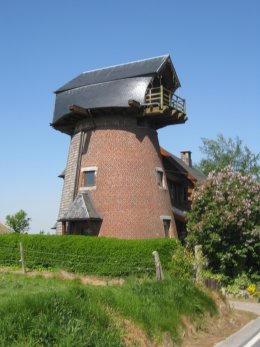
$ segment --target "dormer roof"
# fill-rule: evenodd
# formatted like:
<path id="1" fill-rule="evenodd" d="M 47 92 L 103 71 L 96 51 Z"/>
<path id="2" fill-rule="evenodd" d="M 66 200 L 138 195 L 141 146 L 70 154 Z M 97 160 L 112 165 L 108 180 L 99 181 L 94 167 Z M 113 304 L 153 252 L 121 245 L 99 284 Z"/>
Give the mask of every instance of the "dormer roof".
<path id="1" fill-rule="evenodd" d="M 101 220 L 101 217 L 95 207 L 89 192 L 84 192 L 86 193 L 78 193 L 75 199 L 70 206 L 68 210 L 65 214 L 59 221 L 78 221 L 83 220 L 81 221 L 92 219 L 96 219 Z"/>

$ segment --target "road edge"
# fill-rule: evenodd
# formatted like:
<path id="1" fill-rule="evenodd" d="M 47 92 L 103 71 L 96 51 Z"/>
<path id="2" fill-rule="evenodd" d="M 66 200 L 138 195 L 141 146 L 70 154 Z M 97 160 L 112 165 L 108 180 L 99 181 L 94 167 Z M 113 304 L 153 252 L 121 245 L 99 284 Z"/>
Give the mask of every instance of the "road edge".
<path id="1" fill-rule="evenodd" d="M 223 341 L 219 342 L 212 347 L 241 347 L 250 340 L 253 336 L 257 335 L 258 332 L 260 332 L 260 316 L 246 324 L 245 326 L 235 333 L 231 335 Z"/>

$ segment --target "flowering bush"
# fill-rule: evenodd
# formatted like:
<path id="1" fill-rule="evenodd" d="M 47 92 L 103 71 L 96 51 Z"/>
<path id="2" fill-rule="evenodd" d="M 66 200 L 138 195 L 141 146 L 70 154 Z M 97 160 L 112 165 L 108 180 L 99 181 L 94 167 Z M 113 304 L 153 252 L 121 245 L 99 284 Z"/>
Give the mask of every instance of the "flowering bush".
<path id="1" fill-rule="evenodd" d="M 209 266 L 212 270 L 233 278 L 244 272 L 258 277 L 260 266 L 260 231 L 255 227 L 259 225 L 260 217 L 260 182 L 254 179 L 249 175 L 242 175 L 241 173 L 232 171 L 231 167 L 227 167 L 218 173 L 211 172 L 205 181 L 194 190 L 192 198 L 192 208 L 188 215 L 188 236 L 187 241 L 190 246 L 197 244 L 201 244 L 203 249 L 204 255 L 208 258 Z"/>
<path id="2" fill-rule="evenodd" d="M 249 284 L 247 288 L 247 291 L 252 295 L 254 295 L 256 291 L 256 285 L 254 284 Z"/>

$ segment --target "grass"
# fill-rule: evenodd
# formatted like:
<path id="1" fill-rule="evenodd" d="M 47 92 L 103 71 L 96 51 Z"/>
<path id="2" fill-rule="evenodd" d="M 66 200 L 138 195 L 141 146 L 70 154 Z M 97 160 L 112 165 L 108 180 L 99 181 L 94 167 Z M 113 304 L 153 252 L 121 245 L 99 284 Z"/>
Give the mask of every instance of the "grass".
<path id="1" fill-rule="evenodd" d="M 127 333 L 124 329 L 122 324 L 118 324 L 118 319 L 127 318 L 146 333 L 151 340 L 160 340 L 165 332 L 169 333 L 174 341 L 180 341 L 179 333 L 182 325 L 181 317 L 185 315 L 194 321 L 207 312 L 213 315 L 216 311 L 216 306 L 212 299 L 188 281 L 167 278 L 164 282 L 157 282 L 150 280 L 129 280 L 125 285 L 103 287 L 83 286 L 77 281 L 67 281 L 58 279 L 38 277 L 32 278 L 11 274 L 0 274 L 0 346 L 66 346 L 71 347 L 102 346 L 124 346 L 124 337 Z"/>

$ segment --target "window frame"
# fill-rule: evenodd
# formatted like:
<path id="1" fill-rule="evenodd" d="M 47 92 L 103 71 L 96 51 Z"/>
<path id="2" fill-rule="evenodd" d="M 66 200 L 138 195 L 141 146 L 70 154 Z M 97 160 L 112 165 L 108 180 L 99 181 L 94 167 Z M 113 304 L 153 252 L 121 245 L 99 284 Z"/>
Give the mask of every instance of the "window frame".
<path id="1" fill-rule="evenodd" d="M 173 229 L 172 222 L 172 217 L 168 215 L 161 215 L 160 218 L 162 222 L 164 234 L 165 238 L 171 238 L 172 236 Z M 165 227 L 166 223 L 164 222 L 168 222 L 169 224 L 168 230 L 167 231 Z"/>
<path id="2" fill-rule="evenodd" d="M 157 167 L 155 168 L 157 184 L 159 188 L 159 189 L 163 190 L 167 190 L 167 186 L 165 173 L 163 169 L 161 167 Z M 161 175 L 160 179 L 159 176 L 159 175 Z"/>
<path id="3" fill-rule="evenodd" d="M 92 190 L 96 190 L 96 182 L 97 170 L 98 170 L 97 166 L 88 166 L 90 167 L 85 167 L 81 168 L 81 178 L 80 182 L 81 182 L 79 189 L 81 191 Z M 94 172 L 94 184 L 92 185 L 87 185 L 87 172 Z"/>

